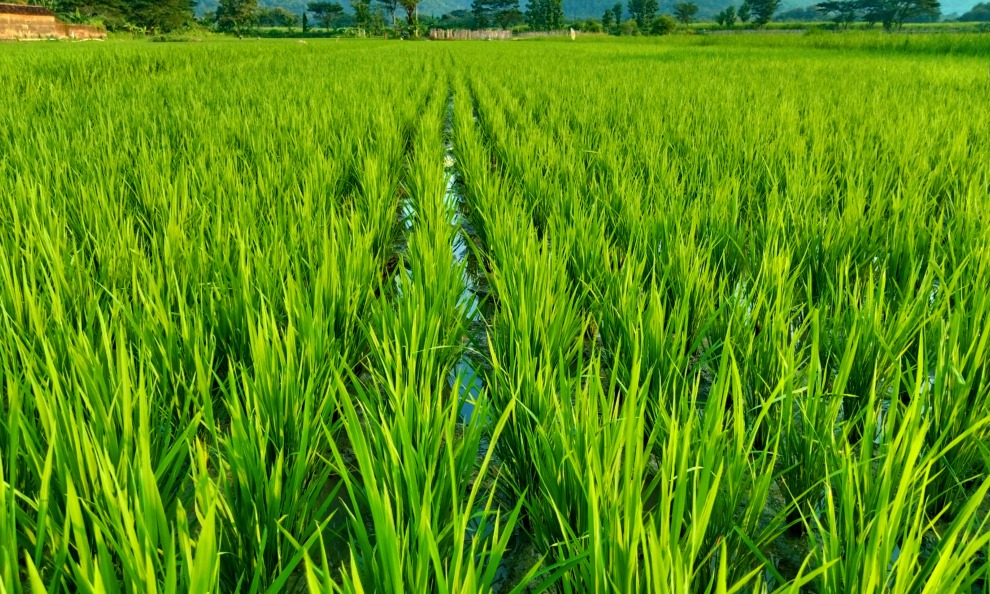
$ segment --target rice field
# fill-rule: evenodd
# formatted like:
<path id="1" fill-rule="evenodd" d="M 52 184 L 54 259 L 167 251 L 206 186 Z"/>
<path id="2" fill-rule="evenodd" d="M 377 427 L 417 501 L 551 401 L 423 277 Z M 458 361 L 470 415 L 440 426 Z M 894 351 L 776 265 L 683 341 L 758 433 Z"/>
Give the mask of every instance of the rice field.
<path id="1" fill-rule="evenodd" d="M 990 38 L 979 35 L 854 35 L 675 37 L 658 40 L 482 42 L 250 42 L 5 46 L 0 58 L 0 592 L 681 593 L 990 593 Z"/>

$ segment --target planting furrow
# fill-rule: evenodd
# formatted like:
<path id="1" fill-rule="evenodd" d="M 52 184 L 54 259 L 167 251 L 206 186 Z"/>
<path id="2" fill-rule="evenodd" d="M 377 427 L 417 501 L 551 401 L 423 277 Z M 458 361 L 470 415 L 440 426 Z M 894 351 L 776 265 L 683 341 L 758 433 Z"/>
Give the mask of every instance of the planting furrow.
<path id="1" fill-rule="evenodd" d="M 403 186 L 404 237 L 393 299 L 380 301 L 363 325 L 370 347 L 367 378 L 351 392 L 340 394 L 340 412 L 347 449 L 334 445 L 332 460 L 340 471 L 348 515 L 346 535 L 351 558 L 336 578 L 326 560 L 308 564 L 309 569 L 322 575 L 321 586 L 329 589 L 334 579 L 345 592 L 360 591 L 428 592 L 442 584 L 455 591 L 487 590 L 494 579 L 516 517 L 511 510 L 503 513 L 494 503 L 494 480 L 488 470 L 492 455 L 482 444 L 496 441 L 506 413 L 489 411 L 477 382 L 464 377 L 466 341 L 478 307 L 467 286 L 466 264 L 451 177 L 452 173 L 444 143 L 449 94 L 434 88 L 420 113 L 410 144 Z M 478 391 L 478 402 L 463 402 L 471 389 Z M 476 414 L 463 414 L 467 403 Z"/>
<path id="2" fill-rule="evenodd" d="M 452 246 L 455 266 L 461 270 L 464 289 L 460 302 L 469 321 L 468 349 L 464 350 L 450 377 L 451 387 L 461 403 L 461 418 L 466 423 L 470 423 L 475 409 L 475 405 L 484 388 L 482 377 L 476 366 L 472 352 L 477 347 L 487 343 L 482 317 L 481 304 L 476 288 L 480 279 L 476 277 L 477 265 L 471 246 L 477 244 L 478 238 L 472 235 L 469 226 L 469 215 L 464 214 L 467 206 L 463 193 L 463 183 L 454 151 L 454 101 L 452 93 L 447 102 L 444 120 L 444 167 L 446 175 L 445 203 L 452 212 L 451 223 L 457 230 Z"/>

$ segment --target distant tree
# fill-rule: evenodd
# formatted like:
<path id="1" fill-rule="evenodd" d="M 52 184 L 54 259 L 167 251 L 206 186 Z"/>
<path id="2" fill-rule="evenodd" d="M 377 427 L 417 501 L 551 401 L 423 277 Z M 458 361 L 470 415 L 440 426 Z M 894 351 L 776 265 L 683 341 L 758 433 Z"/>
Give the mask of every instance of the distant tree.
<path id="1" fill-rule="evenodd" d="M 607 31 L 611 29 L 613 24 L 613 15 L 611 9 L 607 9 L 604 13 L 602 19 L 602 24 L 603 28 Z"/>
<path id="2" fill-rule="evenodd" d="M 939 0 L 861 0 L 859 6 L 863 11 L 863 19 L 868 23 L 872 24 L 878 22 L 882 23 L 885 30 L 889 31 L 901 29 L 906 21 L 922 16 L 939 14 L 941 7 Z"/>
<path id="3" fill-rule="evenodd" d="M 311 2 L 307 4 L 306 11 L 313 14 L 320 26 L 329 31 L 333 26 L 335 21 L 343 14 L 344 10 L 342 5 L 336 2 L 331 2 L 320 1 L 316 2 Z"/>
<path id="4" fill-rule="evenodd" d="M 100 19 L 111 31 L 134 26 L 150 31 L 166 32 L 178 29 L 195 22 L 194 3 L 190 0 L 32 0 L 29 4 L 43 5 L 70 22 L 93 19 Z"/>
<path id="5" fill-rule="evenodd" d="M 666 35 L 674 33 L 677 28 L 677 21 L 669 15 L 661 15 L 653 20 L 651 24 L 650 31 L 651 35 Z"/>
<path id="6" fill-rule="evenodd" d="M 750 4 L 747 0 L 743 0 L 737 12 L 737 16 L 742 23 L 746 23 L 750 20 L 751 16 L 751 8 Z"/>
<path id="7" fill-rule="evenodd" d="M 268 27 L 289 28 L 294 26 L 298 23 L 299 17 L 295 14 L 283 7 L 276 7 L 274 8 L 263 8 L 259 9 L 257 17 L 257 22 L 259 26 Z"/>
<path id="8" fill-rule="evenodd" d="M 71 22 L 96 18 L 101 20 L 108 29 L 113 30 L 124 28 L 129 25 L 131 18 L 131 7 L 123 0 L 60 0 L 54 11 Z"/>
<path id="9" fill-rule="evenodd" d="M 578 28 L 582 31 L 588 33 L 602 33 L 605 29 L 602 23 L 595 19 L 589 19 L 579 24 Z"/>
<path id="10" fill-rule="evenodd" d="M 547 10 L 547 22 L 551 30 L 560 29 L 563 25 L 564 18 L 563 1 L 561 0 L 547 0 L 548 9 Z"/>
<path id="11" fill-rule="evenodd" d="M 753 18 L 755 24 L 762 27 L 769 23 L 780 6 L 782 0 L 750 0 L 750 5 Z"/>
<path id="12" fill-rule="evenodd" d="M 735 25 L 737 18 L 737 13 L 735 7 L 730 6 L 717 14 L 715 18 L 717 23 L 722 26 L 729 28 L 731 28 Z"/>
<path id="13" fill-rule="evenodd" d="M 369 30 L 373 19 L 371 6 L 369 0 L 351 0 L 351 6 L 354 12 L 354 19 L 355 25 L 359 28 Z"/>
<path id="14" fill-rule="evenodd" d="M 732 28 L 735 24 L 737 20 L 738 15 L 735 7 L 730 5 L 725 10 L 725 21 L 727 27 Z"/>
<path id="15" fill-rule="evenodd" d="M 194 17 L 193 11 L 195 3 L 189 0 L 131 0 L 129 4 L 130 10 L 127 18 L 134 24 L 145 29 L 167 32 L 181 28 L 193 21 Z"/>
<path id="16" fill-rule="evenodd" d="M 630 16 L 634 20 L 638 18 L 641 11 L 641 6 L 644 0 L 627 0 L 626 6 L 626 10 Z"/>
<path id="17" fill-rule="evenodd" d="M 643 10 L 642 23 L 637 19 L 637 24 L 642 28 L 646 28 L 655 18 L 659 9 L 659 5 L 658 0 L 642 0 L 643 4 Z"/>
<path id="18" fill-rule="evenodd" d="M 254 24 L 258 6 L 256 0 L 219 0 L 216 13 L 217 25 L 220 30 L 227 31 L 239 31 Z"/>
<path id="19" fill-rule="evenodd" d="M 373 0 L 379 4 L 386 15 L 390 16 L 393 29 L 396 27 L 396 13 L 400 5 L 399 0 Z"/>
<path id="20" fill-rule="evenodd" d="M 856 0 L 857 11 L 860 19 L 867 25 L 867 28 L 872 28 L 880 21 L 881 17 L 878 11 L 870 10 L 866 5 L 865 0 Z"/>
<path id="21" fill-rule="evenodd" d="M 990 3 L 978 3 L 970 10 L 962 15 L 958 20 L 964 22 L 990 22 Z"/>
<path id="22" fill-rule="evenodd" d="M 633 19 L 628 19 L 621 24 L 620 31 L 620 35 L 625 36 L 630 36 L 639 35 L 639 28 L 637 22 Z"/>
<path id="23" fill-rule="evenodd" d="M 309 32 L 309 28 L 308 16 L 306 12 L 305 11 L 302 16 L 302 30 L 304 34 Z"/>
<path id="24" fill-rule="evenodd" d="M 488 0 L 473 0 L 471 7 L 471 12 L 474 19 L 474 29 L 483 29 L 489 26 L 489 13 Z"/>
<path id="25" fill-rule="evenodd" d="M 427 31 L 443 27 L 442 26 L 441 22 L 442 16 L 437 16 L 431 13 L 425 17 L 421 14 L 421 26 L 424 31 Z"/>
<path id="26" fill-rule="evenodd" d="M 506 29 L 522 23 L 524 19 L 524 15 L 520 9 L 518 0 L 492 0 L 492 9 L 494 13 L 494 20 L 501 28 Z"/>
<path id="27" fill-rule="evenodd" d="M 508 29 L 512 27 L 520 25 L 524 22 L 524 14 L 517 8 L 497 12 L 496 16 L 496 20 L 500 27 L 504 29 Z"/>
<path id="28" fill-rule="evenodd" d="M 484 28 L 494 23 L 505 30 L 523 21 L 523 15 L 519 9 L 518 0 L 472 0 L 472 14 L 474 18 L 476 28 Z"/>
<path id="29" fill-rule="evenodd" d="M 475 26 L 474 16 L 471 11 L 460 9 L 448 12 L 442 15 L 439 22 L 438 27 L 463 29 Z"/>
<path id="30" fill-rule="evenodd" d="M 617 3 L 612 7 L 613 19 L 614 23 L 617 28 L 622 22 L 623 6 L 621 3 Z"/>
<path id="31" fill-rule="evenodd" d="M 401 5 L 406 14 L 407 25 L 415 31 L 418 37 L 418 5 L 421 0 L 400 0 Z"/>
<path id="32" fill-rule="evenodd" d="M 627 9 L 630 15 L 636 21 L 638 29 L 645 29 L 648 24 L 655 18 L 656 14 L 659 9 L 658 0 L 628 0 Z"/>
<path id="33" fill-rule="evenodd" d="M 808 22 L 820 21 L 822 17 L 822 13 L 814 6 L 807 6 L 786 10 L 778 13 L 774 18 L 775 21 Z"/>
<path id="34" fill-rule="evenodd" d="M 918 14 L 905 18 L 904 23 L 936 23 L 944 19 L 941 8 L 941 4 L 937 7 L 934 7 L 929 10 L 924 11 Z"/>
<path id="35" fill-rule="evenodd" d="M 674 14 L 678 21 L 679 21 L 686 26 L 692 22 L 698 11 L 698 6 L 693 2 L 685 1 L 683 2 L 679 2 L 674 5 Z"/>
<path id="36" fill-rule="evenodd" d="M 563 9 L 562 0 L 529 0 L 525 16 L 527 24 L 534 30 L 549 31 L 559 29 L 563 24 Z"/>

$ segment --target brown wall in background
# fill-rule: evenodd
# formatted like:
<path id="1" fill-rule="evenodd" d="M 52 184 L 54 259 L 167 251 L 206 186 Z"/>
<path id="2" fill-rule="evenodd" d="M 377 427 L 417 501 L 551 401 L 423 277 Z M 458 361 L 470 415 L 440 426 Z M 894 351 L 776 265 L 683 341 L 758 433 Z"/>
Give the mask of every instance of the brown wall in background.
<path id="1" fill-rule="evenodd" d="M 61 23 L 52 15 L 5 14 L 0 7 L 0 40 L 45 39 L 51 38 L 66 39 L 102 39 L 106 37 L 106 31 L 100 28 L 82 25 L 73 25 Z"/>

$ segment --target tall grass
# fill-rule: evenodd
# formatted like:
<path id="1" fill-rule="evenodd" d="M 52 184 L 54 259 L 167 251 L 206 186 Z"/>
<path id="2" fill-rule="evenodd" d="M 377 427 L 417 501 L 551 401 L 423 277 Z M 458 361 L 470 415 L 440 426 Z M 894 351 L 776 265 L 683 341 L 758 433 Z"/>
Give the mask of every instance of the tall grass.
<path id="1" fill-rule="evenodd" d="M 222 43 L 167 47 L 127 43 L 7 48 L 0 59 L 6 92 L 0 103 L 0 592 L 523 592 L 984 592 L 990 585 L 990 415 L 987 203 L 990 189 L 986 64 L 970 57 L 976 37 L 912 36 L 907 52 L 896 38 L 860 34 L 827 37 L 540 44 Z"/>
<path id="2" fill-rule="evenodd" d="M 973 230 L 987 197 L 985 115 L 956 90 L 986 87 L 984 67 L 966 59 L 899 62 L 886 55 L 799 52 L 811 42 L 800 40 L 769 48 L 720 46 L 701 54 L 680 44 L 578 45 L 555 57 L 553 81 L 543 76 L 546 47 L 480 49 L 461 60 L 471 98 L 460 102 L 462 158 L 473 208 L 480 214 L 497 308 L 489 329 L 492 398 L 503 389 L 535 413 L 512 418 L 503 456 L 517 490 L 527 495 L 522 521 L 529 535 L 567 567 L 560 585 L 578 591 L 713 591 L 719 588 L 914 591 L 926 582 L 964 588 L 984 581 L 986 448 L 985 382 L 968 357 L 982 350 L 979 301 L 965 307 L 971 330 L 948 330 L 969 292 L 950 281 L 958 275 L 978 283 L 986 234 Z M 657 534 L 688 521 L 664 546 L 687 556 L 648 568 L 601 555 L 605 541 L 646 559 L 662 550 L 638 535 Z M 634 441 L 650 455 L 626 466 L 608 428 L 631 419 L 643 419 Z M 622 498 L 602 498 L 595 480 L 608 475 L 588 456 L 610 450 Z M 603 538 L 607 520 L 632 515 L 644 523 L 631 533 Z M 673 451 L 699 456 L 665 475 L 645 468 L 664 465 Z M 948 348 L 955 351 L 957 379 L 938 379 Z M 661 587 L 648 576 L 660 567 L 682 577 Z M 511 67 L 475 67 L 493 54 L 511 56 Z M 535 307 L 546 312 L 533 323 L 508 325 Z M 529 247 L 506 254 L 500 245 L 532 236 Z M 662 505 L 636 507 L 643 488 Z M 869 49 L 874 39 L 848 39 L 850 49 Z M 847 74 L 840 85 L 828 82 L 839 67 Z M 585 396 L 602 390 L 607 406 Z M 946 382 L 959 387 L 960 395 L 948 397 Z"/>

